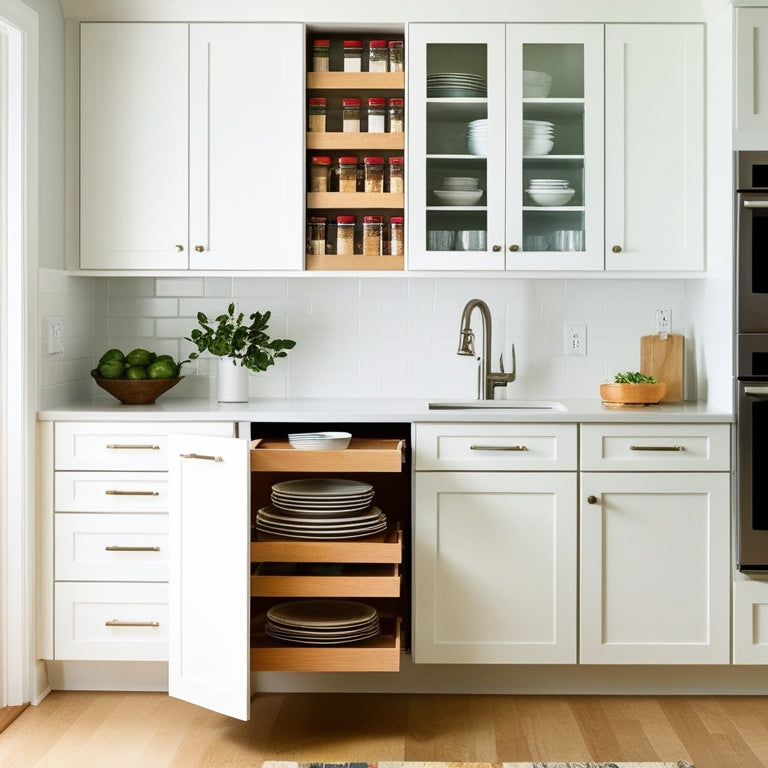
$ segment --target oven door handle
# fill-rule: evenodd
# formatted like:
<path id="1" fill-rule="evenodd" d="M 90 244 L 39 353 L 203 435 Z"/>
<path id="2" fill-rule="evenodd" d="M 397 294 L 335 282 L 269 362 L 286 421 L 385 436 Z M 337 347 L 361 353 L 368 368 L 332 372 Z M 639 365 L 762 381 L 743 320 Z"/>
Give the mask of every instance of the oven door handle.
<path id="1" fill-rule="evenodd" d="M 768 208 L 768 199 L 761 199 L 757 200 L 744 200 L 742 205 L 746 208 Z"/>
<path id="2" fill-rule="evenodd" d="M 749 397 L 768 398 L 768 385 L 764 386 L 746 386 L 744 389 L 744 394 Z"/>

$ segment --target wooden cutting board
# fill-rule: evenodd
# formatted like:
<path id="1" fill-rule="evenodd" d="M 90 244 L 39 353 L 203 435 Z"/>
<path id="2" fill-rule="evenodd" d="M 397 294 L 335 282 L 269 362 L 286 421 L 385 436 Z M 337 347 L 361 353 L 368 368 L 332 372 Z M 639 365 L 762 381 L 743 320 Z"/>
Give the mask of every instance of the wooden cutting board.
<path id="1" fill-rule="evenodd" d="M 664 382 L 668 385 L 666 395 L 662 398 L 662 402 L 681 402 L 683 398 L 683 378 L 684 336 L 677 334 L 668 334 L 665 340 L 658 335 L 641 336 L 641 350 L 640 373 L 653 376 L 660 382 Z"/>

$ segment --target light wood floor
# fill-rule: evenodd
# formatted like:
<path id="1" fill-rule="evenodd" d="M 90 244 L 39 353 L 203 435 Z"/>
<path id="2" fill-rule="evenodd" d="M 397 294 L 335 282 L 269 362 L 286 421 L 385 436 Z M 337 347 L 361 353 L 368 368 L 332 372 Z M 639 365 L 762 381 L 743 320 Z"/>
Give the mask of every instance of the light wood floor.
<path id="1" fill-rule="evenodd" d="M 437 761 L 615 760 L 619 761 L 690 760 L 699 768 L 766 768 L 768 764 L 768 697 L 541 696 L 321 694 L 264 694 L 253 698 L 251 722 L 243 723 L 156 693 L 108 693 L 53 692 L 39 706 L 27 708 L 0 736 L 0 767 L 11 768 L 236 768 L 259 765 L 264 760 L 376 761 L 381 760 Z"/>

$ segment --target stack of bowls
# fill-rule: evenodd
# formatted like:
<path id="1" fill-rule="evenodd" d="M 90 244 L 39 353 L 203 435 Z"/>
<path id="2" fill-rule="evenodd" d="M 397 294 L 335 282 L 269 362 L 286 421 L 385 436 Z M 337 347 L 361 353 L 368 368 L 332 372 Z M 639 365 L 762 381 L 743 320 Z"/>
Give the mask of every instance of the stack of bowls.
<path id="1" fill-rule="evenodd" d="M 549 94 L 551 88 L 552 78 L 548 73 L 528 70 L 523 70 L 523 98 L 546 98 Z"/>
<path id="2" fill-rule="evenodd" d="M 469 155 L 487 156 L 487 118 L 473 120 L 468 124 L 467 131 L 467 142 Z"/>
<path id="3" fill-rule="evenodd" d="M 484 191 L 478 187 L 479 181 L 476 177 L 445 177 L 443 181 L 443 187 L 433 191 L 435 195 L 442 204 L 447 205 L 474 205 L 479 201 Z"/>
<path id="4" fill-rule="evenodd" d="M 569 181 L 561 179 L 531 179 L 528 187 L 525 191 L 534 203 L 541 206 L 558 206 L 567 204 L 574 195 L 576 191 L 569 186 Z"/>
<path id="5" fill-rule="evenodd" d="M 548 121 L 532 120 L 527 120 L 523 119 L 523 156 L 536 156 L 547 155 L 552 149 L 554 145 L 554 124 Z"/>

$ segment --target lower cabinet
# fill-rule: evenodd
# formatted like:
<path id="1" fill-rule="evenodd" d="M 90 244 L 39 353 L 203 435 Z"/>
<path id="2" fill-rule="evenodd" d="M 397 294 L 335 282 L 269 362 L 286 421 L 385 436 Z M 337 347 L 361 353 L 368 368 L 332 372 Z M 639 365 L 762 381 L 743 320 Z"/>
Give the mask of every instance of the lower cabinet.
<path id="1" fill-rule="evenodd" d="M 740 665 L 768 665 L 768 581 L 759 579 L 734 581 L 733 602 L 733 663 Z"/>

